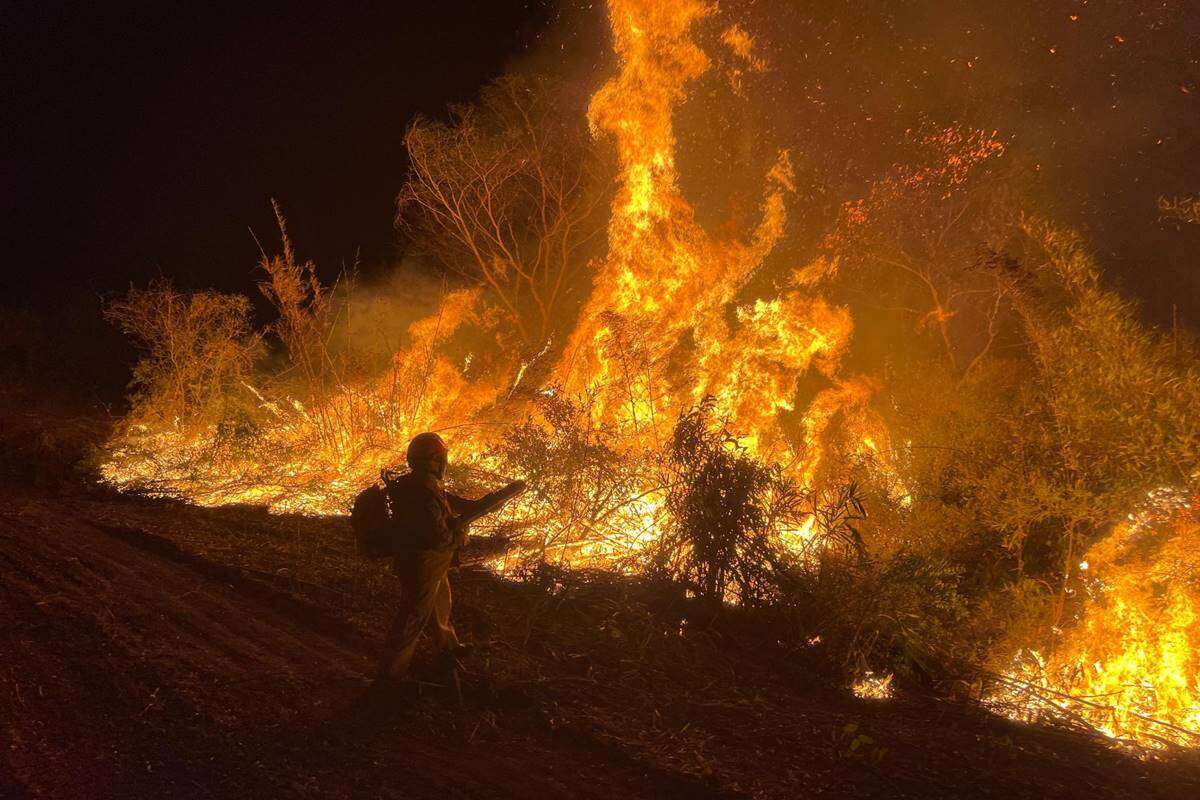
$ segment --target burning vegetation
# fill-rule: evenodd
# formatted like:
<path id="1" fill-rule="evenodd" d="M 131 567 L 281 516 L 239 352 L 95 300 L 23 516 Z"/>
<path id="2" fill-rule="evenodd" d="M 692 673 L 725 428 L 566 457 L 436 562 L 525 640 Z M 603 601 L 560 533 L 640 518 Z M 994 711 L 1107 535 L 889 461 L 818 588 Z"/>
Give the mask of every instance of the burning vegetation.
<path id="1" fill-rule="evenodd" d="M 281 254 L 262 258 L 260 288 L 277 313 L 275 323 L 256 329 L 246 297 L 181 293 L 162 280 L 109 304 L 107 316 L 143 346 L 132 410 L 109 445 L 102 474 L 120 489 L 181 497 L 202 505 L 254 503 L 282 512 L 338 515 L 381 468 L 397 465 L 412 434 L 436 429 L 452 444 L 452 480 L 465 490 L 494 489 L 503 476 L 524 478 L 531 489 L 488 530 L 508 544 L 488 565 L 513 576 L 539 564 L 649 572 L 674 581 L 701 602 L 762 608 L 795 647 L 824 647 L 860 693 L 878 696 L 906 686 L 969 691 L 1007 715 L 1055 718 L 1139 744 L 1195 746 L 1200 736 L 1200 531 L 1195 509 L 1200 463 L 1200 380 L 1194 343 L 1184 332 L 1159 333 L 1107 285 L 1081 239 L 1039 214 L 1024 170 L 1000 132 L 932 125 L 906 133 L 895 162 L 861 191 L 822 207 L 804 199 L 821 176 L 812 158 L 780 149 L 758 165 L 757 214 L 731 212 L 725 224 L 687 199 L 677 127 L 684 106 L 747 103 L 746 88 L 770 68 L 748 32 L 701 1 L 609 0 L 615 71 L 592 95 L 550 76 L 506 76 L 445 122 L 418 121 L 404 137 L 412 167 L 399 197 L 397 224 L 416 254 L 447 271 L 440 284 L 412 268 L 389 289 L 360 287 L 351 272 L 330 288 L 296 255 L 280 213 Z M 812 236 L 791 233 L 797 215 Z"/>

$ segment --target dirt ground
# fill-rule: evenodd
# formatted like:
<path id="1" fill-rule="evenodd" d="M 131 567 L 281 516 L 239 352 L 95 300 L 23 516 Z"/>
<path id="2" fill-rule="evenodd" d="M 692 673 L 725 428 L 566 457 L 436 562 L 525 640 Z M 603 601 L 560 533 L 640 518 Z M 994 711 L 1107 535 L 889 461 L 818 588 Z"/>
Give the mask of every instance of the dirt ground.
<path id="1" fill-rule="evenodd" d="M 340 524 L 86 493 L 53 494 L 13 485 L 0 489 L 0 798 L 241 797 L 402 798 L 651 797 L 983 797 L 1194 798 L 1200 795 L 1200 771 L 1192 761 L 1144 762 L 1071 734 L 1020 726 L 953 705 L 862 702 L 756 656 L 732 653 L 717 667 L 692 667 L 684 649 L 665 666 L 652 664 L 653 647 L 628 642 L 630 627 L 615 610 L 599 622 L 582 614 L 568 636 L 537 620 L 575 612 L 479 572 L 457 577 L 459 629 L 480 644 L 457 696 L 436 686 L 389 714 L 367 703 L 365 685 L 395 586 L 382 567 L 355 563 Z M 755 693 L 722 691 L 718 674 L 731 686 L 757 685 Z M 671 694 L 656 676 L 674 668 Z"/>

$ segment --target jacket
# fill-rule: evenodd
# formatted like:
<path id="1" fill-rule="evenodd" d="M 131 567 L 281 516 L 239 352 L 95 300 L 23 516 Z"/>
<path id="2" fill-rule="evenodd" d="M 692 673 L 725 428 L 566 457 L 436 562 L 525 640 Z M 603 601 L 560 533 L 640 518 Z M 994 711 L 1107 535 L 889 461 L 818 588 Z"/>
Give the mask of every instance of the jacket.
<path id="1" fill-rule="evenodd" d="M 466 527 L 457 524 L 456 517 L 470 507 L 471 502 L 445 491 L 440 480 L 431 475 L 410 472 L 389 483 L 386 492 L 388 498 L 395 534 L 399 538 L 397 549 L 401 551 L 422 550 L 452 550 L 465 544 Z"/>

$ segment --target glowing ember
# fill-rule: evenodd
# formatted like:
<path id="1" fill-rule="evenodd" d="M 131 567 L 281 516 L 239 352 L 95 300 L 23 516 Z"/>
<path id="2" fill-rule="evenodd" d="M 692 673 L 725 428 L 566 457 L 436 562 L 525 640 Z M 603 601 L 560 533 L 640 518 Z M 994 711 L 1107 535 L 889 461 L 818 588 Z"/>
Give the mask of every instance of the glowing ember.
<path id="1" fill-rule="evenodd" d="M 877 700 L 886 700 L 893 698 L 893 689 L 892 685 L 893 675 L 878 675 L 872 672 L 868 671 L 851 686 L 852 691 L 858 698 Z"/>

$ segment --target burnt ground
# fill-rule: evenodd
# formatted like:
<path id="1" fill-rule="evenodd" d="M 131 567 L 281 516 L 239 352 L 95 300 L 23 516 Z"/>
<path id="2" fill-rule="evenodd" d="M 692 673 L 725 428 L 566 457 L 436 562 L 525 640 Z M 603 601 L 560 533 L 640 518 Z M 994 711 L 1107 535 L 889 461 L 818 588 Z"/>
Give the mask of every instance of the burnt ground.
<path id="1" fill-rule="evenodd" d="M 355 558 L 344 522 L 270 516 L 251 509 L 206 509 L 80 490 L 50 492 L 13 484 L 0 490 L 0 796 L 17 798 L 234 797 L 575 797 L 983 797 L 1192 798 L 1200 796 L 1200 769 L 1192 758 L 1147 763 L 1078 735 L 1010 723 L 961 705 L 859 701 L 789 654 L 714 631 L 682 631 L 619 579 L 502 581 L 469 567 L 456 576 L 456 617 L 460 630 L 479 644 L 457 695 L 433 685 L 388 714 L 366 701 L 365 680 L 397 586 L 384 567 Z"/>

